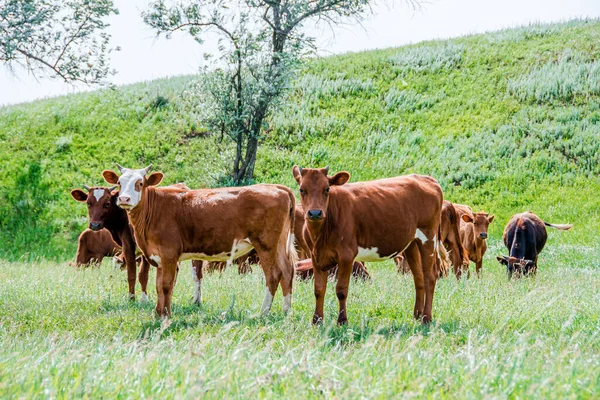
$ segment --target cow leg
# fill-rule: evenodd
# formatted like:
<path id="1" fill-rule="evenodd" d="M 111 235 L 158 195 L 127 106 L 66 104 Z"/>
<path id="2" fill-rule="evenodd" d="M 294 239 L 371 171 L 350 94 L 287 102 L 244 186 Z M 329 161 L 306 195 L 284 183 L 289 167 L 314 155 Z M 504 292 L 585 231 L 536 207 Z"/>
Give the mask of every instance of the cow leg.
<path id="1" fill-rule="evenodd" d="M 338 325 L 343 325 L 347 324 L 347 317 L 346 302 L 348 294 L 349 285 L 353 267 L 353 258 L 349 259 L 340 259 L 338 265 L 338 269 L 336 289 L 336 294 L 338 299 L 339 305 L 339 312 L 337 321 Z"/>
<path id="2" fill-rule="evenodd" d="M 420 253 L 425 286 L 425 303 L 422 320 L 423 323 L 430 323 L 432 319 L 432 312 L 433 300 L 437 277 L 434 266 L 437 257 L 435 245 L 440 245 L 431 240 L 429 240 L 424 243 L 418 245 Z"/>
<path id="3" fill-rule="evenodd" d="M 413 241 L 404 252 L 405 261 L 408 263 L 414 279 L 416 297 L 415 301 L 414 312 L 413 314 L 415 319 L 421 319 L 424 311 L 425 301 L 425 290 L 424 275 L 421 263 L 421 258 L 417 243 Z"/>
<path id="4" fill-rule="evenodd" d="M 195 294 L 193 300 L 193 304 L 201 305 L 202 301 L 201 290 L 201 285 L 203 277 L 203 262 L 196 260 L 192 260 L 191 266 L 192 270 L 192 274 L 195 285 Z"/>
<path id="5" fill-rule="evenodd" d="M 173 287 L 174 287 L 178 265 L 177 258 L 171 259 L 165 257 L 161 257 L 161 281 L 159 287 L 157 281 L 157 290 L 159 293 L 159 298 L 156 309 L 158 316 L 168 318 L 171 314 L 171 306 Z"/>
<path id="6" fill-rule="evenodd" d="M 142 293 L 140 298 L 140 302 L 144 302 L 144 303 L 149 301 L 147 293 L 147 286 L 149 273 L 150 265 L 144 256 L 141 256 L 141 262 L 140 271 L 138 277 L 141 287 Z"/>
<path id="7" fill-rule="evenodd" d="M 282 277 L 281 268 L 276 264 L 277 256 L 271 251 L 264 250 L 261 248 L 257 248 L 262 267 L 265 277 L 266 283 L 265 294 L 261 308 L 261 313 L 264 317 L 269 314 L 276 291 Z"/>
<path id="8" fill-rule="evenodd" d="M 283 305 L 282 309 L 284 314 L 286 314 L 291 310 L 292 302 L 293 283 L 294 277 L 294 267 L 288 257 L 284 246 L 279 253 L 279 261 L 278 266 L 280 269 L 280 284 L 282 289 L 283 299 Z"/>
<path id="9" fill-rule="evenodd" d="M 476 274 L 477 278 L 481 278 L 481 272 L 483 261 L 482 259 L 478 261 L 476 261 Z"/>
<path id="10" fill-rule="evenodd" d="M 127 276 L 129 291 L 129 298 L 131 301 L 135 300 L 135 292 L 136 274 L 135 245 L 128 240 L 124 240 L 123 243 L 123 247 L 122 247 L 127 269 Z"/>
<path id="11" fill-rule="evenodd" d="M 314 291 L 316 302 L 315 310 L 312 321 L 313 325 L 321 324 L 323 322 L 324 312 L 324 299 L 326 291 L 328 279 L 328 271 L 322 271 L 317 265 L 313 258 L 314 289 Z"/>

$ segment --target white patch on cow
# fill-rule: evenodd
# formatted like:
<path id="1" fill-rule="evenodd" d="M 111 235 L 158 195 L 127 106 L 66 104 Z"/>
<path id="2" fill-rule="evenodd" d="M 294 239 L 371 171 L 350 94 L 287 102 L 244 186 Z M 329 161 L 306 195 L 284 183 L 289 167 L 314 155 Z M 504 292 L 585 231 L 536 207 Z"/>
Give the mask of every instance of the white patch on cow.
<path id="1" fill-rule="evenodd" d="M 292 305 L 292 295 L 290 292 L 288 295 L 284 296 L 283 307 L 283 312 L 287 314 L 290 310 Z"/>
<path id="2" fill-rule="evenodd" d="M 96 199 L 96 201 L 98 201 L 104 196 L 105 192 L 105 190 L 103 189 L 94 189 L 93 194 Z"/>
<path id="3" fill-rule="evenodd" d="M 262 316 L 263 315 L 265 315 L 269 314 L 270 310 L 273 300 L 274 297 L 270 292 L 268 287 L 266 287 L 265 295 L 261 309 Z"/>
<path id="4" fill-rule="evenodd" d="M 130 293 L 129 295 L 129 299 L 131 300 L 135 299 L 135 294 Z"/>
<path id="5" fill-rule="evenodd" d="M 419 229 L 417 227 L 415 234 L 415 238 L 420 240 L 422 244 L 426 243 L 428 240 L 427 236 Z"/>
<path id="6" fill-rule="evenodd" d="M 162 266 L 161 265 L 161 258 L 159 256 L 155 255 L 152 255 L 148 258 L 153 261 L 157 264 L 158 267 Z"/>
<path id="7" fill-rule="evenodd" d="M 143 292 L 142 293 L 140 297 L 140 303 L 148 303 L 149 301 L 149 299 L 147 293 Z"/>
<path id="8" fill-rule="evenodd" d="M 195 294 L 193 299 L 193 303 L 196 304 L 200 304 L 202 303 L 201 290 L 201 285 L 202 281 L 198 278 L 196 268 L 193 264 L 192 267 L 192 274 L 195 286 Z"/>
<path id="9" fill-rule="evenodd" d="M 438 246 L 437 236 L 435 234 L 433 238 L 434 246 L 434 250 L 437 250 Z"/>
<path id="10" fill-rule="evenodd" d="M 129 206 L 129 208 L 134 208 L 140 202 L 142 193 L 141 191 L 136 191 L 135 188 L 137 182 L 144 179 L 146 173 L 145 169 L 136 170 L 128 169 L 124 169 L 123 173 L 119 179 L 120 184 L 119 199 L 122 197 L 129 197 L 130 199 L 128 203 L 123 203 Z M 121 204 L 120 200 L 118 200 L 118 204 Z"/>
<path id="11" fill-rule="evenodd" d="M 231 249 L 231 253 L 222 252 L 217 254 L 195 253 L 184 253 L 180 256 L 179 261 L 192 260 L 215 261 L 230 261 L 236 259 L 241 256 L 251 251 L 254 247 L 250 242 L 248 238 L 241 240 L 234 240 Z"/>
<path id="12" fill-rule="evenodd" d="M 394 257 L 399 253 L 395 253 L 391 255 L 383 257 L 379 255 L 377 247 L 366 248 L 358 247 L 358 253 L 355 259 L 355 261 L 371 262 L 375 262 L 384 261 Z"/>

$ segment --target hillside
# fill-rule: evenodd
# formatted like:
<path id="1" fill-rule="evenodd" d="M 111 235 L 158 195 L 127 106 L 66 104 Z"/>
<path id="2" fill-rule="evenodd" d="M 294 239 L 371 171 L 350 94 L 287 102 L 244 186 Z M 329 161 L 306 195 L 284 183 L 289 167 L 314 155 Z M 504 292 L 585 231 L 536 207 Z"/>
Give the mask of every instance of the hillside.
<path id="1" fill-rule="evenodd" d="M 450 200 L 468 203 L 496 214 L 496 222 L 491 227 L 492 240 L 499 240 L 504 224 L 513 213 L 530 209 L 549 221 L 574 223 L 577 229 L 560 240 L 581 246 L 595 244 L 600 223 L 598 194 L 600 182 L 600 21 L 574 21 L 555 25 L 539 25 L 443 41 L 427 42 L 400 48 L 343 55 L 311 61 L 295 83 L 287 106 L 270 117 L 271 130 L 261 149 L 256 168 L 256 181 L 282 183 L 296 188 L 290 172 L 293 165 L 314 166 L 329 165 L 332 171 L 349 170 L 354 181 L 416 172 L 436 176 Z M 76 248 L 75 240 L 87 222 L 86 208 L 70 198 L 70 189 L 103 182 L 99 172 L 118 164 L 141 167 L 151 163 L 166 174 L 166 183 L 184 181 L 191 187 L 214 186 L 222 182 L 233 151 L 229 142 L 203 129 L 186 90 L 194 76 L 168 79 L 0 108 L 0 258 L 11 260 L 45 258 L 64 260 L 72 258 Z"/>

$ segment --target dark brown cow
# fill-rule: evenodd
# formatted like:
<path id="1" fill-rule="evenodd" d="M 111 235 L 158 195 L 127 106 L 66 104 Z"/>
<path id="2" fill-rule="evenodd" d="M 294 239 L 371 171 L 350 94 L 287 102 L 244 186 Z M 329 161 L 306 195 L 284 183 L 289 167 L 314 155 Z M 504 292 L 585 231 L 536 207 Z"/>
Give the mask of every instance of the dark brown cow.
<path id="1" fill-rule="evenodd" d="M 284 299 L 283 309 L 286 313 L 291 307 L 293 277 L 296 252 L 293 245 L 293 224 L 295 199 L 290 189 L 280 185 L 265 184 L 242 187 L 214 189 L 184 190 L 178 188 L 156 187 L 163 179 L 161 171 L 146 175 L 150 167 L 138 170 L 119 167 L 122 176 L 107 170 L 102 173 L 106 181 L 121 186 L 117 205 L 127 210 L 139 247 L 150 262 L 157 267 L 157 284 L 158 300 L 156 310 L 160 316 L 167 317 L 171 315 L 171 299 L 178 262 L 191 259 L 210 261 L 220 261 L 233 260 L 256 248 L 266 280 L 266 293 L 261 311 L 266 315 L 269 311 L 277 288 L 281 283 Z M 201 302 L 201 268 L 196 268 L 196 301 Z"/>
<path id="2" fill-rule="evenodd" d="M 454 207 L 461 219 L 460 224 L 460 233 L 461 241 L 468 254 L 469 259 L 476 264 L 476 274 L 480 279 L 484 255 L 487 250 L 488 226 L 493 222 L 494 216 L 482 211 L 473 214 L 472 208 L 466 205 L 454 204 Z"/>
<path id="3" fill-rule="evenodd" d="M 94 231 L 90 229 L 85 229 L 80 235 L 78 239 L 78 247 L 76 255 L 76 266 L 88 266 L 92 264 L 101 264 L 104 257 L 112 257 L 121 251 L 120 247 L 112 238 L 110 232 L 105 229 Z"/>
<path id="4" fill-rule="evenodd" d="M 302 169 L 294 166 L 293 174 L 300 187 L 302 205 L 305 212 L 305 224 L 312 242 L 311 255 L 314 271 L 314 281 L 316 304 L 313 323 L 322 322 L 324 299 L 328 278 L 327 270 L 339 265 L 336 293 L 339 301 L 338 324 L 347 324 L 346 303 L 353 261 L 384 261 L 404 252 L 413 271 L 416 293 L 414 317 L 426 323 L 431 322 L 434 291 L 437 277 L 434 271 L 435 254 L 439 251 L 438 240 L 443 194 L 438 182 L 430 176 L 411 175 L 366 182 L 346 184 L 350 177 L 349 172 L 339 172 L 333 176 L 328 176 L 328 168 L 316 169 Z"/>
<path id="5" fill-rule="evenodd" d="M 535 276 L 537 272 L 538 267 L 537 263 L 538 257 L 545 245 L 547 238 L 546 226 L 561 230 L 569 230 L 574 226 L 570 224 L 551 224 L 543 221 L 536 215 L 530 212 L 523 213 L 514 215 L 504 229 L 503 240 L 505 245 L 509 251 L 509 256 L 497 257 L 498 261 L 502 264 L 507 266 L 507 272 L 510 280 L 514 273 L 517 277 L 531 275 Z"/>
<path id="6" fill-rule="evenodd" d="M 440 239 L 448 253 L 441 255 L 449 258 L 453 268 L 456 278 L 459 279 L 464 271 L 468 272 L 469 260 L 468 255 L 460 239 L 460 224 L 458 215 L 452 203 L 444 199 L 442 208 L 440 230 Z M 410 267 L 404 257 L 401 255 L 394 259 L 399 273 L 410 273 Z M 436 259 L 436 269 L 438 273 L 438 278 L 446 277 L 448 272 L 442 259 Z"/>
<path id="7" fill-rule="evenodd" d="M 89 192 L 87 193 L 80 189 L 76 189 L 71 192 L 72 197 L 77 201 L 87 203 L 89 218 L 89 228 L 94 231 L 105 229 L 109 231 L 114 241 L 121 246 L 127 269 L 127 275 L 129 290 L 129 296 L 130 300 L 135 300 L 136 260 L 136 242 L 127 215 L 126 211 L 117 206 L 117 199 L 120 193 L 114 190 L 116 186 L 110 188 L 104 187 L 91 187 L 83 186 Z M 142 293 L 140 300 L 144 302 L 148 301 L 147 291 L 147 287 L 149 268 L 148 262 L 142 257 L 142 261 L 138 279 L 141 285 Z"/>

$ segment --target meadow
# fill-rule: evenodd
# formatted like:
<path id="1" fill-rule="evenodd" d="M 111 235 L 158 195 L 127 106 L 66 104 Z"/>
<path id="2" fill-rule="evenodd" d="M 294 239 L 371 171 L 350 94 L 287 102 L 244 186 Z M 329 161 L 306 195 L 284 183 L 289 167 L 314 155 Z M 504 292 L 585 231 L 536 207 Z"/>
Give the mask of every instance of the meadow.
<path id="1" fill-rule="evenodd" d="M 129 303 L 125 274 L 105 262 L 100 268 L 74 269 L 67 264 L 74 259 L 77 237 L 87 224 L 86 208 L 69 197 L 72 188 L 103 183 L 100 172 L 118 163 L 138 168 L 153 163 L 169 183 L 183 181 L 191 187 L 225 186 L 233 150 L 230 143 L 200 125 L 201 110 L 188 91 L 197 76 L 179 77 L 0 108 L 0 398 L 145 397 L 324 397 L 531 398 L 598 398 L 600 393 L 600 246 L 597 239 L 600 221 L 600 21 L 578 20 L 557 24 L 532 26 L 395 48 L 311 60 L 292 86 L 285 107 L 269 116 L 270 129 L 259 152 L 255 181 L 283 183 L 295 189 L 291 166 L 330 166 L 330 171 L 347 170 L 355 181 L 417 172 L 437 177 L 447 199 L 495 214 L 482 279 L 441 279 L 436 289 L 433 323 L 425 327 L 412 319 L 414 289 L 411 277 L 398 275 L 392 263 L 368 264 L 372 282 L 351 282 L 348 304 L 349 326 L 336 327 L 337 301 L 330 282 L 323 327 L 310 326 L 314 303 L 312 282 L 295 282 L 293 312 L 284 317 L 278 293 L 270 317 L 259 317 L 265 281 L 257 265 L 252 274 L 240 277 L 234 269 L 209 276 L 203 286 L 204 306 L 192 306 L 193 282 L 185 262 L 174 292 L 173 318 L 165 323 L 154 319 L 154 270 L 150 279 L 151 304 Z M 501 241 L 502 230 L 512 213 L 531 210 L 550 223 L 574 223 L 573 232 L 550 231 L 537 278 L 509 282 L 495 255 L 507 254 Z"/>

